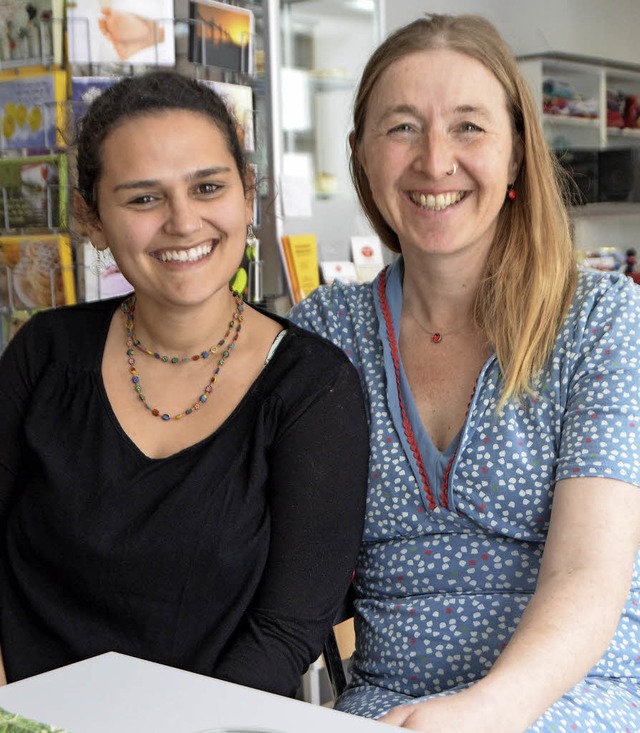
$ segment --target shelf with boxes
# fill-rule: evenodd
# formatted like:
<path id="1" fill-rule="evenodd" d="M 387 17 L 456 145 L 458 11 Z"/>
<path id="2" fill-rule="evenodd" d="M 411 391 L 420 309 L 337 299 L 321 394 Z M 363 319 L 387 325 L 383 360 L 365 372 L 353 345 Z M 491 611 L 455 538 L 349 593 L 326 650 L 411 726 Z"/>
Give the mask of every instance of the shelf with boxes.
<path id="1" fill-rule="evenodd" d="M 110 259 L 99 273 L 92 248 L 70 207 L 72 156 L 69 146 L 75 126 L 92 100 L 120 78 L 156 68 L 173 68 L 216 89 L 238 121 L 238 132 L 257 179 L 267 175 L 264 152 L 258 149 L 269 139 L 256 112 L 256 99 L 265 93 L 265 85 L 256 69 L 263 43 L 254 27 L 255 15 L 260 16 L 261 2 L 231 3 L 204 0 L 141 0 L 130 12 L 111 2 L 107 19 L 104 8 L 84 0 L 66 5 L 66 15 L 60 0 L 38 0 L 33 10 L 17 0 L 4 0 L 0 14 L 0 120 L 0 349 L 28 317 L 37 310 L 121 294 L 131 289 Z M 116 42 L 114 24 L 106 34 L 105 22 L 117 20 L 122 24 L 141 23 L 148 30 L 144 47 L 134 48 Z M 247 273 L 261 272 L 261 267 L 246 261 L 244 275 L 237 282 L 255 300 L 262 300 L 260 282 L 248 288 Z M 9 50 L 3 41 L 28 32 L 33 36 L 31 45 Z M 223 30 L 226 22 L 241 23 L 240 37 L 233 38 Z M 59 56 L 57 29 L 64 29 L 65 57 Z M 256 196 L 254 220 L 258 228 L 261 216 L 261 198 Z M 247 255 L 256 258 L 256 250 Z"/>
<path id="2" fill-rule="evenodd" d="M 587 206 L 575 210 L 578 215 L 610 215 L 613 210 L 617 213 L 640 214 L 640 116 L 638 104 L 640 97 L 640 66 L 560 53 L 548 53 L 518 58 L 522 70 L 530 85 L 538 105 L 547 142 L 558 155 L 563 166 L 569 170 L 577 186 L 570 203 Z"/>

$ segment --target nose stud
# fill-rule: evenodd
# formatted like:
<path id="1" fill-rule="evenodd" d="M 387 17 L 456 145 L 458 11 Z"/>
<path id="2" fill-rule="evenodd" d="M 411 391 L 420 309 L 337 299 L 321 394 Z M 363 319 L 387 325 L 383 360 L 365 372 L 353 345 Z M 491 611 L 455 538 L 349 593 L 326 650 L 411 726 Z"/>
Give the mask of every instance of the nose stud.
<path id="1" fill-rule="evenodd" d="M 451 176 L 455 174 L 457 170 L 457 165 L 458 164 L 454 163 L 452 169 L 447 171 L 446 174 L 447 176 Z"/>

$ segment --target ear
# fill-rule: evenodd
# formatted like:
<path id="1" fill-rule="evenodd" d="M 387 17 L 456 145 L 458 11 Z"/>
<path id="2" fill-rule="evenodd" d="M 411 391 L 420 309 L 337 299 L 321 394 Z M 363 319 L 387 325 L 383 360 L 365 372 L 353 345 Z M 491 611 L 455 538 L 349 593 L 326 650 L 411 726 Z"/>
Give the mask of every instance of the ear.
<path id="1" fill-rule="evenodd" d="M 253 189 L 251 189 L 246 192 L 245 199 L 245 219 L 247 226 L 255 220 L 254 212 L 255 193 Z"/>
<path id="2" fill-rule="evenodd" d="M 88 205 L 81 193 L 76 189 L 73 194 L 73 205 L 74 211 L 79 222 L 82 226 L 89 237 L 94 247 L 98 250 L 106 250 L 108 246 L 102 225 L 98 216 Z"/>

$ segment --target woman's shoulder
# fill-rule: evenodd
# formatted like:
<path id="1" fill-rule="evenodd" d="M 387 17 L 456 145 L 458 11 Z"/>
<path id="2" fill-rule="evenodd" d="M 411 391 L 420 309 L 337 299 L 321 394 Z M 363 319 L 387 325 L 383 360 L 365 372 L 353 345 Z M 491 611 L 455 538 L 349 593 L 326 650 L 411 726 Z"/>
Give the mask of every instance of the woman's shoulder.
<path id="1" fill-rule="evenodd" d="M 306 298 L 292 308 L 288 315 L 291 320 L 304 328 L 315 332 L 329 339 L 343 348 L 349 348 L 349 344 L 358 340 L 360 333 L 369 333 L 374 326 L 376 319 L 375 301 L 374 296 L 376 279 L 372 282 L 360 283 L 345 283 L 337 282 L 330 285 L 323 285 L 316 289 Z"/>
<path id="2" fill-rule="evenodd" d="M 105 300 L 71 305 L 39 311 L 33 314 L 14 338 L 20 337 L 27 343 L 47 344 L 50 350 L 59 350 L 63 353 L 72 353 L 92 351 L 92 346 L 104 340 L 111 319 L 122 298 Z"/>
<path id="3" fill-rule="evenodd" d="M 576 290 L 573 302 L 574 308 L 584 313 L 593 309 L 615 311 L 630 309 L 635 310 L 640 306 L 640 287 L 629 277 L 625 273 L 618 272 L 600 271 L 581 267 L 578 271 L 578 276 Z"/>
<path id="4" fill-rule="evenodd" d="M 353 369 L 349 359 L 342 349 L 328 338 L 316 332 L 302 326 L 287 317 L 282 319 L 284 325 L 286 329 L 285 347 L 282 351 L 287 353 L 288 359 L 293 361 L 297 364 L 304 364 L 313 371 L 320 373 L 326 372 L 327 368 L 346 369 Z"/>
<path id="5" fill-rule="evenodd" d="M 621 344 L 628 341 L 637 341 L 640 337 L 640 287 L 624 273 L 599 271 L 580 267 L 573 300 L 558 337 L 556 348 L 565 351 L 568 344 L 573 344 L 572 352 L 579 353 L 582 347 L 599 342 L 603 334 L 607 333 L 608 342 Z"/>
<path id="6" fill-rule="evenodd" d="M 341 315 L 361 313 L 364 307 L 365 313 L 368 306 L 373 306 L 373 282 L 357 283 L 346 283 L 337 281 L 329 285 L 322 285 L 317 288 L 308 296 L 292 308 L 288 316 L 294 320 L 298 320 L 303 317 L 309 318 L 326 316 L 328 314 Z"/>

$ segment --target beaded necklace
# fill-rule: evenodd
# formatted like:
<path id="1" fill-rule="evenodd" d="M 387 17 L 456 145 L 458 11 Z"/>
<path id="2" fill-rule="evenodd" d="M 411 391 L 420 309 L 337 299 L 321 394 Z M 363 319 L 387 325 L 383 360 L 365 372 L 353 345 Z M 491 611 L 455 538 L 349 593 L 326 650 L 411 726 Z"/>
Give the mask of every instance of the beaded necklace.
<path id="1" fill-rule="evenodd" d="M 427 475 L 426 470 L 414 431 L 407 413 L 401 389 L 399 348 L 395 334 L 392 317 L 386 296 L 386 273 L 387 267 L 380 274 L 378 282 L 378 294 L 384 319 L 394 368 L 396 387 L 404 432 L 415 460 L 426 497 L 431 510 L 436 509 L 437 503 Z M 450 473 L 457 453 L 457 447 L 444 470 L 440 490 L 440 502 L 444 509 L 449 509 L 448 494 L 448 485 Z M 467 409 L 468 410 L 473 398 L 473 392 Z"/>
<path id="2" fill-rule="evenodd" d="M 127 332 L 127 359 L 134 389 L 138 397 L 145 407 L 154 416 L 159 416 L 163 421 L 178 420 L 197 411 L 206 403 L 216 381 L 219 373 L 234 349 L 242 327 L 244 304 L 240 295 L 232 291 L 236 303 L 236 307 L 224 336 L 217 344 L 209 349 L 193 356 L 181 359 L 177 357 L 162 357 L 158 354 L 144 348 L 134 334 L 134 318 L 136 298 L 133 294 L 122 303 L 121 310 L 125 319 L 125 328 Z M 148 404 L 142 390 L 139 374 L 135 364 L 134 353 L 134 347 L 166 363 L 177 363 L 197 360 L 216 353 L 225 346 L 228 338 L 235 327 L 235 335 L 216 363 L 216 367 L 211 378 L 196 401 L 188 408 L 182 412 L 172 416 L 167 413 L 162 413 Z"/>

